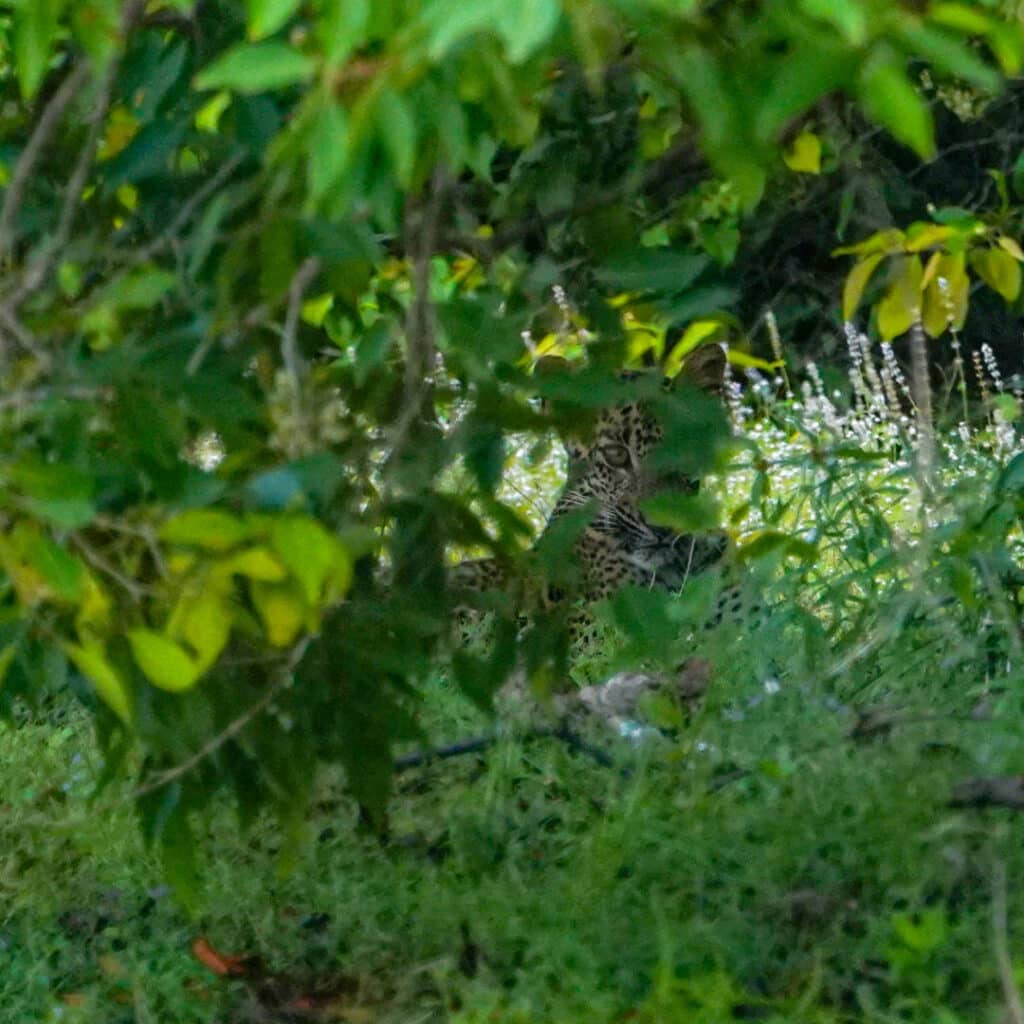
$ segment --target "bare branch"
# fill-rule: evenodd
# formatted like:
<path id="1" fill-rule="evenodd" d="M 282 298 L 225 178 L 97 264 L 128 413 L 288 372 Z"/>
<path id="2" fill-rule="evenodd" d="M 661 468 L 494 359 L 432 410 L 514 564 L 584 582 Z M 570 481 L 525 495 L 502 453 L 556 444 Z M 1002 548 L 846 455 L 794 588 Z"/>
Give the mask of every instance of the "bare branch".
<path id="1" fill-rule="evenodd" d="M 4 196 L 3 206 L 0 210 L 0 266 L 8 259 L 13 243 L 13 224 L 24 198 L 29 181 L 40 157 L 71 102 L 80 91 L 89 75 L 89 66 L 83 63 L 73 68 L 45 106 L 33 131 L 15 166 Z"/>
<path id="2" fill-rule="evenodd" d="M 281 346 L 282 360 L 286 371 L 294 378 L 297 383 L 301 382 L 304 370 L 304 361 L 298 349 L 297 341 L 298 325 L 305 293 L 320 270 L 321 264 L 319 258 L 311 257 L 305 260 L 293 277 L 289 289 L 289 299 L 285 322 L 282 334 Z"/>
<path id="3" fill-rule="evenodd" d="M 21 349 L 35 356 L 44 372 L 48 371 L 52 364 L 51 356 L 42 346 L 34 335 L 23 325 L 15 314 L 4 306 L 0 306 L 0 339 L 5 335 L 10 335 Z M 0 340 L 0 359 L 6 361 L 7 355 L 7 346 Z"/>
<path id="4" fill-rule="evenodd" d="M 121 63 L 120 55 L 110 60 L 100 80 L 97 100 L 89 118 L 89 130 L 66 188 L 55 234 L 36 261 L 28 267 L 20 284 L 4 304 L 12 313 L 16 313 L 23 303 L 44 285 L 70 238 L 75 218 L 81 205 L 83 192 L 95 161 Z M 136 28 L 145 12 L 146 0 L 130 0 L 123 12 L 122 31 L 125 37 Z"/>
<path id="5" fill-rule="evenodd" d="M 69 241 L 75 217 L 82 202 L 82 195 L 95 159 L 110 103 L 120 62 L 113 61 L 107 69 L 100 84 L 97 102 L 90 116 L 90 127 L 71 176 L 67 184 L 55 234 L 39 256 L 27 269 L 19 286 L 4 304 L 13 313 L 46 282 L 57 260 Z"/>

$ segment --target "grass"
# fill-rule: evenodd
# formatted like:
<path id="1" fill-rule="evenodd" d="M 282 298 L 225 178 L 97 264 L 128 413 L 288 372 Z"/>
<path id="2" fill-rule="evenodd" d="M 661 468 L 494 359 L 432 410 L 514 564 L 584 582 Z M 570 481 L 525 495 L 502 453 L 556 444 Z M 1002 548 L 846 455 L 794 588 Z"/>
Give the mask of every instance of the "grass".
<path id="1" fill-rule="evenodd" d="M 1024 823 L 1014 809 L 952 806 L 957 786 L 969 778 L 1024 772 L 1024 691 L 1012 591 L 999 583 L 1017 528 L 994 537 L 984 511 L 989 480 L 1009 454 L 1006 429 L 948 433 L 942 448 L 952 488 L 929 508 L 921 505 L 893 420 L 834 416 L 819 406 L 782 404 L 757 421 L 755 443 L 786 484 L 753 500 L 757 468 L 745 470 L 743 538 L 774 530 L 816 539 L 817 556 L 802 561 L 780 546 L 748 560 L 764 583 L 764 611 L 688 638 L 680 623 L 698 621 L 699 587 L 664 606 L 674 640 L 665 648 L 657 617 L 642 620 L 633 648 L 669 665 L 688 648 L 710 659 L 714 670 L 706 698 L 673 733 L 636 742 L 600 736 L 616 765 L 606 768 L 552 740 L 504 739 L 487 752 L 401 775 L 387 846 L 360 831 L 341 779 L 325 771 L 308 825 L 309 839 L 289 874 L 280 872 L 281 837 L 267 820 L 242 837 L 228 806 L 215 814 L 204 837 L 201 906 L 192 918 L 162 889 L 159 866 L 141 844 L 125 791 L 113 786 L 89 800 L 100 766 L 87 718 L 68 706 L 0 728 L 0 1020 L 180 1024 L 233 1021 L 474 1022 L 855 1022 L 947 1024 L 1003 1021 L 1018 972 L 1024 982 Z M 439 675 L 426 687 L 419 716 L 439 743 L 490 727 Z M 257 957 L 244 979 L 216 975 L 192 951 L 199 936 L 221 953 Z M 877 452 L 880 429 L 894 450 L 882 460 L 848 459 L 844 445 Z M 592 656 L 582 675 L 610 670 L 617 659 L 608 650 Z"/>

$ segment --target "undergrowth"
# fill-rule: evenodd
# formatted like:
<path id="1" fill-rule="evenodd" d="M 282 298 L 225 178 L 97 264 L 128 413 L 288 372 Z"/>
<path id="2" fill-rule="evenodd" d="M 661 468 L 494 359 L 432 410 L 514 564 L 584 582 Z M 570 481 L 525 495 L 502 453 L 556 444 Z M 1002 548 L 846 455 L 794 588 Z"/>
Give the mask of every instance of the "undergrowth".
<path id="1" fill-rule="evenodd" d="M 711 662 L 711 683 L 700 705 L 667 712 L 666 729 L 631 742 L 606 734 L 610 768 L 552 739 L 501 739 L 485 753 L 428 765 L 398 776 L 387 845 L 362 832 L 340 778 L 324 774 L 305 846 L 282 873 L 280 836 L 268 821 L 242 836 L 227 805 L 206 836 L 199 916 L 190 919 L 159 884 L 159 868 L 138 838 L 127 790 L 112 785 L 90 799 L 100 766 L 85 720 L 63 705 L 0 731 L 0 901 L 0 1019 L 78 1022 L 286 1020 L 509 1022 L 566 1021 L 725 1022 L 973 1022 L 1005 1020 L 1024 966 L 1024 829 L 1018 812 L 983 780 L 1024 772 L 1024 693 L 1018 611 L 1017 525 L 1024 472 L 1016 459 L 1012 384 L 986 373 L 986 403 L 977 421 L 940 428 L 933 477 L 923 479 L 915 455 L 919 427 L 890 355 L 876 365 L 853 335 L 854 406 L 844 411 L 813 371 L 800 395 L 787 394 L 786 381 L 757 381 L 733 410 L 745 439 L 717 489 L 739 551 L 727 575 L 757 591 L 759 611 L 702 629 L 721 581 L 709 575 L 666 604 L 629 592 L 606 610 L 609 635 L 629 624 L 627 649 L 589 651 L 576 666 L 579 678 L 594 678 L 640 659 L 664 668 L 693 653 Z M 415 711 L 429 734 L 440 743 L 493 728 L 441 675 L 429 682 Z M 215 950 L 257 958 L 237 978 L 216 976 L 191 951 L 200 936 Z"/>

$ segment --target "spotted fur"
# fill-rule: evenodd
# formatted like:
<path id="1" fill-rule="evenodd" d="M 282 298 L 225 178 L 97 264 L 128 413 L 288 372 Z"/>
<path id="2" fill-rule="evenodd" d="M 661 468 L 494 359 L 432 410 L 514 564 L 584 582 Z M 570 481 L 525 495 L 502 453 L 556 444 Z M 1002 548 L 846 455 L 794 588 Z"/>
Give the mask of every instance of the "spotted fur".
<path id="1" fill-rule="evenodd" d="M 570 594 L 547 586 L 531 602 L 546 610 L 566 598 L 590 603 L 606 598 L 623 585 L 630 584 L 679 591 L 691 577 L 717 562 L 726 548 L 720 536 L 684 534 L 650 523 L 639 508 L 644 499 L 665 488 L 666 480 L 652 471 L 647 458 L 663 438 L 662 428 L 653 413 L 638 401 L 601 411 L 591 433 L 565 439 L 569 461 L 566 486 L 551 515 L 545 533 L 567 514 L 585 507 L 593 512 L 574 548 L 578 582 Z M 450 572 L 451 587 L 464 591 L 519 590 L 522 599 L 522 583 L 513 579 L 506 565 L 493 558 L 462 562 Z M 713 345 L 696 350 L 685 363 L 680 376 L 709 392 L 721 393 L 726 359 L 721 348 Z M 671 481 L 671 488 L 691 493 L 698 489 L 698 481 L 678 477 Z M 585 611 L 572 619 L 571 630 L 577 637 L 585 627 Z"/>

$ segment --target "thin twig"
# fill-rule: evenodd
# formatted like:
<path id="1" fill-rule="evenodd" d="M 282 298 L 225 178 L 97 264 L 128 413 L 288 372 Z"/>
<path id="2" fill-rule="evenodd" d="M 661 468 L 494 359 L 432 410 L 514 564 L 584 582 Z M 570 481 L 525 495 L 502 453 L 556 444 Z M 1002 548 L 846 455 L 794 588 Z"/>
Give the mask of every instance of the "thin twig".
<path id="1" fill-rule="evenodd" d="M 0 305 L 0 326 L 5 334 L 9 334 L 20 348 L 34 356 L 40 364 L 40 368 L 44 373 L 52 367 L 52 358 L 31 331 L 23 325 L 14 312 Z M 6 359 L 7 353 L 7 345 L 0 344 L 0 357 Z"/>
<path id="2" fill-rule="evenodd" d="M 6 261 L 13 243 L 12 233 L 14 221 L 23 202 L 26 190 L 38 160 L 70 103 L 80 91 L 89 74 L 88 64 L 82 63 L 72 69 L 45 106 L 35 127 L 16 163 L 4 196 L 3 206 L 0 210 L 0 266 Z"/>
<path id="3" fill-rule="evenodd" d="M 149 588 L 136 582 L 124 574 L 93 548 L 78 535 L 72 534 L 71 543 L 94 568 L 114 581 L 137 603 L 141 603 L 151 592 Z"/>
<path id="4" fill-rule="evenodd" d="M 301 382 L 304 371 L 304 361 L 298 349 L 297 340 L 298 325 L 305 293 L 322 267 L 320 260 L 314 256 L 305 260 L 293 277 L 290 285 L 288 307 L 281 342 L 282 361 L 286 370 L 297 383 Z"/>
<path id="5" fill-rule="evenodd" d="M 108 68 L 100 84 L 98 100 L 90 118 L 91 123 L 71 176 L 67 183 L 55 233 L 38 258 L 29 265 L 18 288 L 5 302 L 6 309 L 15 312 L 44 285 L 61 253 L 66 249 L 89 175 L 92 169 L 112 98 L 119 62 L 114 60 Z"/>
<path id="6" fill-rule="evenodd" d="M 159 773 L 133 790 L 129 796 L 133 799 L 138 799 L 168 785 L 190 772 L 237 735 L 272 703 L 275 697 L 291 684 L 294 671 L 304 655 L 312 637 L 305 637 L 293 648 L 285 665 L 278 676 L 259 699 L 231 722 L 225 728 L 191 756 L 176 766 Z"/>
<path id="7" fill-rule="evenodd" d="M 997 858 L 993 863 L 992 892 L 992 912 L 993 946 L 1007 1010 L 1007 1020 L 1012 1024 L 1024 1024 L 1024 1005 L 1014 977 L 1013 965 L 1009 950 L 1007 914 L 1007 888 L 1006 865 L 1002 860 Z"/>
<path id="8" fill-rule="evenodd" d="M 197 212 L 211 196 L 215 194 L 231 175 L 245 159 L 244 154 L 235 154 L 185 203 L 168 228 L 155 239 L 132 255 L 129 266 L 137 266 L 150 260 L 163 249 L 174 241 L 180 233 L 191 221 Z"/>
<path id="9" fill-rule="evenodd" d="M 67 183 L 55 233 L 48 245 L 43 246 L 41 256 L 27 267 L 20 284 L 4 303 L 7 309 L 14 313 L 46 282 L 57 260 L 67 247 L 89 175 L 94 165 L 121 64 L 121 54 L 110 60 L 100 81 L 98 98 L 90 117 L 89 129 L 70 178 Z M 147 6 L 146 0 L 131 0 L 125 8 L 122 23 L 122 32 L 125 37 L 136 27 Z"/>

